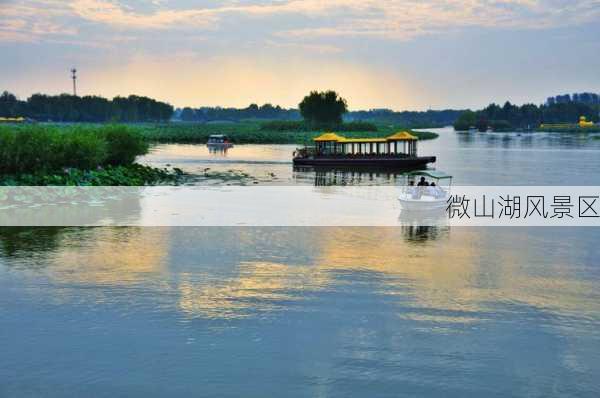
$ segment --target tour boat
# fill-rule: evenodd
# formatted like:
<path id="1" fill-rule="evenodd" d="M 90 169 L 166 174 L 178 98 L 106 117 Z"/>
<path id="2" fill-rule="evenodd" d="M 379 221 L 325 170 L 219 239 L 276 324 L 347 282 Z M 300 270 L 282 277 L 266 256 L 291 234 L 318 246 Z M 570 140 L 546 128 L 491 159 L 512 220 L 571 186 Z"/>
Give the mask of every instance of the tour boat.
<path id="1" fill-rule="evenodd" d="M 209 136 L 207 144 L 208 147 L 219 148 L 230 148 L 234 146 L 226 135 L 219 134 L 215 134 Z"/>
<path id="2" fill-rule="evenodd" d="M 293 162 L 295 166 L 357 167 L 366 167 L 392 169 L 414 169 L 423 168 L 428 164 L 436 161 L 436 156 L 429 156 L 421 157 L 417 156 L 417 137 L 405 131 L 397 133 L 385 138 L 346 138 L 334 133 L 325 133 L 313 139 L 315 146 L 298 149 L 294 154 Z"/>
<path id="3" fill-rule="evenodd" d="M 450 194 L 450 189 L 452 180 L 452 176 L 446 174 L 440 171 L 432 170 L 425 170 L 421 171 L 415 171 L 408 174 L 409 184 L 403 187 L 402 191 L 398 198 L 402 211 L 433 211 L 443 209 L 447 207 Z M 429 185 L 426 186 L 418 185 L 421 181 L 429 183 L 435 182 L 435 186 Z M 427 181 L 428 178 L 435 181 Z"/>

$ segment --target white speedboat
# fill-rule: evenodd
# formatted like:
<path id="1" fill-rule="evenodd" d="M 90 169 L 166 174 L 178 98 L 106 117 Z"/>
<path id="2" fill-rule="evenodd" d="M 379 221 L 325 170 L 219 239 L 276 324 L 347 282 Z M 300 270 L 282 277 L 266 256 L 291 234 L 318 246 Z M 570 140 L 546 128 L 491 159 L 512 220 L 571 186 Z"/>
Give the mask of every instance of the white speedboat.
<path id="1" fill-rule="evenodd" d="M 412 172 L 408 174 L 408 184 L 402 187 L 402 191 L 398 198 L 402 210 L 411 212 L 420 211 L 438 211 L 447 207 L 450 195 L 450 191 L 452 176 L 436 170 L 424 170 Z M 428 178 L 433 181 L 427 181 Z"/>

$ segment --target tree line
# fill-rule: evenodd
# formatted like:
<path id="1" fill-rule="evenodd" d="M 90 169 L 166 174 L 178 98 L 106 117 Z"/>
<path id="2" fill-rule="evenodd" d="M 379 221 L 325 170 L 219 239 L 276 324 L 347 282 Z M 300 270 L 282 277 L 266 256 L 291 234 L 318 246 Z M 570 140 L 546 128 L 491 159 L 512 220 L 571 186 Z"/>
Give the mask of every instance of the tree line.
<path id="1" fill-rule="evenodd" d="M 261 106 L 256 104 L 252 104 L 245 108 L 200 107 L 195 109 L 190 107 L 175 110 L 174 119 L 189 122 L 231 121 L 235 122 L 243 120 L 252 119 L 287 120 L 296 120 L 300 119 L 300 114 L 298 110 L 294 109 L 287 109 L 267 103 Z"/>
<path id="2" fill-rule="evenodd" d="M 496 131 L 515 129 L 533 129 L 538 127 L 542 124 L 577 123 L 581 115 L 585 116 L 587 120 L 598 122 L 600 106 L 572 101 L 539 105 L 531 104 L 525 104 L 520 106 L 514 105 L 507 101 L 503 106 L 492 103 L 482 110 L 475 111 L 467 110 L 461 114 L 454 124 L 455 130 L 467 130 L 471 128 L 476 128 L 481 131 L 486 131 L 490 128 Z"/>
<path id="3" fill-rule="evenodd" d="M 414 128 L 423 127 L 443 127 L 453 124 L 464 110 L 455 110 L 451 109 L 439 110 L 415 111 L 395 111 L 388 109 L 372 109 L 367 111 L 357 111 L 349 112 L 346 118 L 350 121 L 368 121 L 373 122 L 395 124 Z"/>
<path id="4" fill-rule="evenodd" d="M 318 92 L 314 91 L 305 97 L 296 109 L 287 109 L 267 103 L 261 106 L 252 104 L 245 108 L 200 107 L 195 109 L 190 107 L 174 110 L 170 104 L 142 96 L 115 97 L 111 99 L 98 96 L 75 96 L 67 94 L 53 95 L 35 94 L 24 100 L 19 100 L 14 94 L 4 91 L 0 96 L 0 117 L 24 117 L 39 121 L 68 122 L 161 122 L 173 119 L 192 122 L 231 121 L 254 119 L 288 121 L 302 121 L 312 127 L 340 125 L 344 122 L 366 122 L 396 124 L 408 127 L 433 127 L 453 124 L 456 130 L 465 130 L 473 127 L 483 130 L 533 129 L 544 123 L 576 123 L 581 115 L 597 123 L 600 109 L 600 99 L 596 93 L 579 93 L 551 97 L 543 105 L 527 104 L 519 106 L 507 102 L 501 106 L 493 103 L 478 111 L 464 110 L 447 110 L 416 112 L 409 111 L 397 112 L 387 109 L 373 109 L 366 111 L 348 111 L 346 101 L 333 91 Z"/>
<path id="5" fill-rule="evenodd" d="M 306 118 L 302 113 L 300 103 L 298 109 L 292 108 L 287 109 L 267 103 L 261 106 L 252 104 L 244 108 L 205 107 L 176 109 L 174 115 L 174 119 L 189 122 L 229 121 L 234 122 L 251 119 L 258 119 L 276 121 L 299 121 L 313 118 L 311 124 L 319 124 L 318 118 L 326 120 L 325 125 L 339 123 L 338 116 L 342 118 L 343 122 L 363 122 L 396 124 L 411 127 L 428 127 L 452 125 L 463 111 L 459 110 L 395 111 L 388 109 L 377 109 L 353 111 L 348 111 L 347 107 L 343 107 L 339 101 L 343 100 L 334 92 L 311 92 L 308 96 L 305 112 L 315 112 Z M 318 102 L 315 108 L 309 109 L 314 101 Z M 323 115 L 317 115 L 322 109 Z M 336 99 L 332 99 L 334 94 Z"/>
<path id="6" fill-rule="evenodd" d="M 564 103 L 574 102 L 579 103 L 583 103 L 589 105 L 600 105 L 600 95 L 595 93 L 583 92 L 585 93 L 573 93 L 572 95 L 568 94 L 559 95 L 547 98 L 546 105 L 550 105 Z"/>
<path id="7" fill-rule="evenodd" d="M 4 91 L 0 96 L 0 117 L 24 117 L 39 121 L 64 122 L 158 122 L 171 120 L 174 109 L 170 104 L 158 101 L 148 97 L 132 95 L 125 97 L 116 96 L 112 100 L 98 96 L 77 96 L 66 94 L 55 95 L 35 94 L 24 101 L 17 98 L 14 94 Z"/>

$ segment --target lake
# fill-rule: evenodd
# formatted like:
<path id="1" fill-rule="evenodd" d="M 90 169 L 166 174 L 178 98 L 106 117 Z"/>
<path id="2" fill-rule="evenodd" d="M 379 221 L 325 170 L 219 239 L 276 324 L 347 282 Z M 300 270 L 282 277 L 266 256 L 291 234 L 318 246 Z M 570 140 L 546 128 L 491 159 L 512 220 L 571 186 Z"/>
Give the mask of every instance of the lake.
<path id="1" fill-rule="evenodd" d="M 597 248 L 600 232 L 596 228 L 350 227 L 74 227 L 66 228 L 0 228 L 0 397 L 99 397 L 198 396 L 381 397 L 466 397 L 596 397 L 600 395 L 600 267 Z M 552 134 L 464 134 L 441 128 L 438 140 L 421 142 L 419 154 L 439 156 L 436 167 L 455 176 L 456 185 L 600 185 L 600 141 L 584 136 Z M 403 176 L 383 173 L 318 172 L 292 169 L 290 155 L 296 146 L 240 145 L 223 154 L 211 154 L 201 145 L 159 145 L 143 161 L 149 164 L 178 166 L 188 172 L 242 170 L 260 184 L 394 184 Z"/>
<path id="2" fill-rule="evenodd" d="M 600 134 L 520 133 L 456 133 L 450 128 L 428 130 L 440 133 L 438 139 L 419 142 L 418 153 L 423 156 L 436 155 L 438 161 L 430 166 L 454 175 L 454 185 L 599 185 L 600 161 L 598 157 L 600 149 Z M 201 174 L 206 170 L 224 172 L 229 170 L 246 172 L 260 184 L 395 184 L 402 173 L 393 174 L 378 172 L 363 173 L 339 172 L 321 172 L 294 170 L 291 166 L 291 157 L 297 145 L 238 145 L 223 153 L 211 153 L 205 145 L 164 144 L 155 146 L 150 154 L 143 158 L 142 162 L 157 167 L 171 166 L 180 168 L 187 172 Z"/>

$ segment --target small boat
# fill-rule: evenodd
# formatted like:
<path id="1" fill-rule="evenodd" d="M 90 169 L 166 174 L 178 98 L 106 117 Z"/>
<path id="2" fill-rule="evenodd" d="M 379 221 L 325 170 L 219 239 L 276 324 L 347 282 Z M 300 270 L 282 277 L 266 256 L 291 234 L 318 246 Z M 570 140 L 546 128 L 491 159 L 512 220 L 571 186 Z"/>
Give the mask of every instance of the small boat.
<path id="1" fill-rule="evenodd" d="M 420 171 L 415 171 L 407 174 L 409 183 L 403 187 L 402 191 L 398 198 L 401 207 L 403 211 L 438 211 L 447 207 L 452 180 L 452 176 L 436 170 L 424 170 Z M 433 179 L 436 185 L 416 185 L 423 183 L 428 183 L 427 178 Z"/>
<path id="2" fill-rule="evenodd" d="M 233 147 L 233 144 L 226 135 L 220 134 L 213 134 L 215 135 L 210 135 L 207 142 L 207 146 L 210 148 L 217 148 L 221 149 L 222 148 L 224 149 Z"/>
<path id="3" fill-rule="evenodd" d="M 436 156 L 427 156 L 421 157 L 417 156 L 417 144 L 418 138 L 403 130 L 385 138 L 347 138 L 334 133 L 325 133 L 313 139 L 315 146 L 297 149 L 294 153 L 293 162 L 294 166 L 353 167 L 360 167 L 405 170 L 423 168 L 428 164 L 436 161 Z"/>

